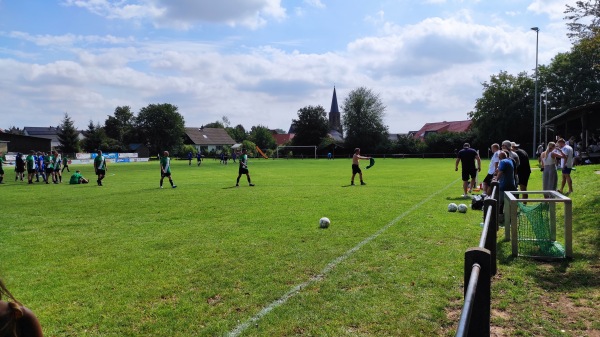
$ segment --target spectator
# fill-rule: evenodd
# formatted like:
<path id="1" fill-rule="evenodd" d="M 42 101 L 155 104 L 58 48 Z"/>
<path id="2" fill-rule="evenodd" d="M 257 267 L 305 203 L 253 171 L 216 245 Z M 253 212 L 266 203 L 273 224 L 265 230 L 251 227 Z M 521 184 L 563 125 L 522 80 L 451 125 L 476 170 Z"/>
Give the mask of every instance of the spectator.
<path id="1" fill-rule="evenodd" d="M 25 307 L 18 301 L 14 297 L 8 290 L 1 279 L 0 281 L 0 336 L 21 337 L 42 337 L 43 335 L 39 320 L 31 310 Z"/>

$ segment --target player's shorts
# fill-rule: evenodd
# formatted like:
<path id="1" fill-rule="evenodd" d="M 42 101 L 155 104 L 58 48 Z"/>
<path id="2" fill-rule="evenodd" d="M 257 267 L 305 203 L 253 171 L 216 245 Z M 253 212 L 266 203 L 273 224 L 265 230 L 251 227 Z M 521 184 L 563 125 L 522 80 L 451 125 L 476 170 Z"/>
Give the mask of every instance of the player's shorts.
<path id="1" fill-rule="evenodd" d="M 566 175 L 570 175 L 570 174 L 572 170 L 572 168 L 571 168 L 566 167 L 562 168 L 562 173 Z"/>
<path id="2" fill-rule="evenodd" d="M 162 178 L 167 177 L 171 177 L 171 173 L 169 172 L 166 173 L 162 172 L 161 171 L 161 176 Z"/>
<path id="3" fill-rule="evenodd" d="M 96 170 L 96 175 L 105 175 L 106 171 L 103 169 L 100 169 Z"/>
<path id="4" fill-rule="evenodd" d="M 0 175 L 3 175 L 4 173 L 4 171 L 1 167 L 0 169 Z"/>
<path id="5" fill-rule="evenodd" d="M 37 171 L 36 170 L 32 168 L 33 169 L 27 169 L 27 173 L 29 174 L 33 174 Z"/>
<path id="6" fill-rule="evenodd" d="M 61 168 L 56 168 L 55 167 L 54 172 L 61 172 Z"/>
<path id="7" fill-rule="evenodd" d="M 360 165 L 354 164 L 352 166 L 352 173 L 355 174 L 360 173 L 362 172 L 359 166 Z"/>
<path id="8" fill-rule="evenodd" d="M 463 181 L 467 181 L 471 179 L 468 178 L 475 179 L 476 177 L 477 171 L 475 168 L 471 170 L 462 170 L 462 179 Z"/>
<path id="9" fill-rule="evenodd" d="M 487 174 L 484 180 L 483 179 L 483 183 L 487 184 L 488 186 L 491 185 L 492 181 L 494 177 L 494 175 L 492 174 Z"/>
<path id="10" fill-rule="evenodd" d="M 54 171 L 54 169 L 52 168 L 46 168 L 45 173 L 48 174 L 52 174 Z"/>
<path id="11" fill-rule="evenodd" d="M 248 174 L 249 173 L 248 168 L 245 168 L 241 166 L 239 168 L 239 175 L 246 174 Z"/>
<path id="12" fill-rule="evenodd" d="M 526 186 L 528 185 L 528 181 L 530 177 L 530 172 L 526 172 L 524 173 L 519 173 L 518 176 L 518 182 L 516 182 L 520 185 Z"/>

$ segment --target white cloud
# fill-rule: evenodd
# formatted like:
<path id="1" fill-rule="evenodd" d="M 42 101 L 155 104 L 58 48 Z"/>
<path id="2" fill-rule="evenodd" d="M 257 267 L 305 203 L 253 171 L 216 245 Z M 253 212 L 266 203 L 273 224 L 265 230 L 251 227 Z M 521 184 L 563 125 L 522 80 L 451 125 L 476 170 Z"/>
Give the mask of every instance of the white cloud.
<path id="1" fill-rule="evenodd" d="M 243 26 L 255 29 L 264 25 L 270 19 L 281 20 L 286 17 L 286 10 L 281 5 L 280 0 L 222 0 L 218 1 L 206 0 L 138 0 L 133 4 L 122 1 L 112 2 L 108 0 L 64 0 L 63 4 L 67 6 L 74 6 L 79 7 L 106 18 L 127 20 L 132 19 L 149 20 L 158 26 L 171 27 L 182 29 L 190 29 L 193 25 L 205 22 L 226 24 L 233 26 Z M 320 1 L 314 0 L 316 5 Z"/>
<path id="2" fill-rule="evenodd" d="M 303 0 L 303 2 L 313 7 L 320 8 L 324 8 L 327 6 L 320 0 Z"/>

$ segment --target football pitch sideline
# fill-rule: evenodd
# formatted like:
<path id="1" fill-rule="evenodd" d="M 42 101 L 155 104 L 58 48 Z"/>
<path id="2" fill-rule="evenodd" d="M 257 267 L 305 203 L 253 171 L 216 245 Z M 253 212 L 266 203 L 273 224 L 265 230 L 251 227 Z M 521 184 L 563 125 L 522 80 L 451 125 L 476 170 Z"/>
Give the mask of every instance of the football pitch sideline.
<path id="1" fill-rule="evenodd" d="M 350 159 L 322 160 L 251 160 L 249 167 L 254 187 L 249 187 L 242 176 L 239 189 L 234 187 L 237 174 L 236 164 L 223 165 L 209 159 L 199 167 L 186 161 L 172 161 L 172 170 L 177 189 L 159 189 L 159 163 L 110 164 L 103 186 L 96 186 L 91 166 L 75 167 L 93 182 L 88 185 L 31 185 L 10 182 L 2 186 L 3 224 L 0 230 L 0 273 L 14 294 L 39 315 L 46 336 L 227 336 L 303 335 L 358 336 L 439 335 L 441 327 L 455 324 L 447 319 L 444 308 L 462 298 L 462 260 L 464 249 L 477 243 L 482 213 L 470 210 L 465 214 L 447 213 L 448 202 L 462 202 L 460 174 L 453 170 L 453 159 L 378 159 L 374 168 L 363 170 L 366 186 L 350 186 Z M 319 229 L 319 218 L 326 216 L 332 220 L 329 229 Z"/>

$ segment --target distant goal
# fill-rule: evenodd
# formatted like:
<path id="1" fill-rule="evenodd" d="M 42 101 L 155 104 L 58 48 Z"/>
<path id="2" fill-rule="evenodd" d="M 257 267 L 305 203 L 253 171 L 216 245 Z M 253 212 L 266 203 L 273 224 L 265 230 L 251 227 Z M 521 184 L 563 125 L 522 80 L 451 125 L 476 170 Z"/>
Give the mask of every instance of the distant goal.
<path id="1" fill-rule="evenodd" d="M 284 153 L 288 150 L 297 149 L 305 149 L 303 150 L 313 149 L 314 153 L 314 159 L 317 159 L 317 146 L 278 146 L 276 151 L 277 155 L 276 158 L 280 159 L 280 153 L 280 152 Z M 289 156 L 285 155 L 281 156 L 281 157 L 286 158 Z M 306 151 L 302 151 L 303 155 Z"/>

